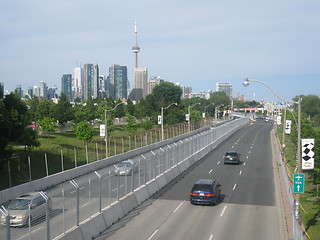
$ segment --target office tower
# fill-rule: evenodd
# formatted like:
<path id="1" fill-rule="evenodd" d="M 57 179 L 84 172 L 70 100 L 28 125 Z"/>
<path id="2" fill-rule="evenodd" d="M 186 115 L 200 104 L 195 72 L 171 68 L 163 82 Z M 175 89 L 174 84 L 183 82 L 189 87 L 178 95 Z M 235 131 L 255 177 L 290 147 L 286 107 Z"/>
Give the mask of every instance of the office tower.
<path id="1" fill-rule="evenodd" d="M 225 92 L 227 96 L 230 100 L 231 102 L 232 100 L 232 84 L 228 83 L 218 82 L 216 84 L 216 91 L 219 92 Z"/>
<path id="2" fill-rule="evenodd" d="M 115 99 L 125 99 L 128 97 L 127 94 L 128 81 L 127 76 L 127 66 L 121 66 L 116 64 L 112 64 L 109 68 L 109 77 L 110 87 L 109 92 L 111 97 Z"/>
<path id="3" fill-rule="evenodd" d="M 56 103 L 58 98 L 57 89 L 58 89 L 56 85 L 53 85 L 52 87 L 47 90 L 47 97 L 48 99 L 52 99 L 52 100 L 56 99 Z"/>
<path id="4" fill-rule="evenodd" d="M 72 75 L 70 74 L 64 74 L 61 78 L 61 92 L 66 94 L 68 97 L 69 101 L 73 100 L 72 99 Z"/>
<path id="5" fill-rule="evenodd" d="M 40 87 L 36 85 L 34 85 L 33 88 L 33 96 L 36 97 L 40 97 Z"/>
<path id="6" fill-rule="evenodd" d="M 147 95 L 148 87 L 148 73 L 147 68 L 135 68 L 135 87 L 137 90 L 136 100 L 140 100 L 138 99 L 143 98 Z"/>
<path id="7" fill-rule="evenodd" d="M 30 99 L 33 98 L 34 94 L 33 87 L 31 86 L 28 87 L 27 95 L 28 95 Z"/>
<path id="8" fill-rule="evenodd" d="M 74 68 L 74 75 L 72 84 L 73 100 L 78 98 L 82 99 L 83 79 L 83 69 L 81 67 L 78 67 Z"/>
<path id="9" fill-rule="evenodd" d="M 39 96 L 44 98 L 48 98 L 47 93 L 47 87 L 45 82 L 44 81 L 40 81 L 39 87 L 40 89 L 40 94 Z"/>
<path id="10" fill-rule="evenodd" d="M 23 96 L 23 91 L 21 85 L 22 84 L 18 84 L 15 89 L 15 91 L 18 95 L 21 99 Z"/>
<path id="11" fill-rule="evenodd" d="M 158 85 L 162 82 L 165 81 L 159 77 L 161 76 L 152 76 L 149 81 L 148 84 L 148 89 L 147 94 L 151 94 L 154 87 Z"/>
<path id="12" fill-rule="evenodd" d="M 83 98 L 84 100 L 88 100 L 90 98 L 98 98 L 98 94 L 99 88 L 98 83 L 99 85 L 99 69 L 97 64 L 85 64 L 83 70 L 83 78 L 84 76 L 83 84 Z"/>

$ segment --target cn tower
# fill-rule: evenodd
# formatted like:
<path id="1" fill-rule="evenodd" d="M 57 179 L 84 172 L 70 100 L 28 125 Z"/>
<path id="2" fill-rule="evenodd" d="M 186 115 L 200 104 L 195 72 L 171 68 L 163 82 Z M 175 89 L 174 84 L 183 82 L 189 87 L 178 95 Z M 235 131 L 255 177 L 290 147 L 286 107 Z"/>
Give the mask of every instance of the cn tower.
<path id="1" fill-rule="evenodd" d="M 140 50 L 140 47 L 138 46 L 137 39 L 138 31 L 137 33 L 137 28 L 136 19 L 135 21 L 135 44 L 132 48 L 132 50 L 135 55 L 135 68 L 138 68 L 138 54 Z"/>

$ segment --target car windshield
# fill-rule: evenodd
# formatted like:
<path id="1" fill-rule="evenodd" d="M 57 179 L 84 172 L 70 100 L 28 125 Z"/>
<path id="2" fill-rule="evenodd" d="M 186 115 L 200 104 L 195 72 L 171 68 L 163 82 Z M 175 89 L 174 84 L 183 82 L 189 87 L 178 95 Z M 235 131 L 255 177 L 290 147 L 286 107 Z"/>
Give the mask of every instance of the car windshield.
<path id="1" fill-rule="evenodd" d="M 226 153 L 227 156 L 236 157 L 237 155 L 237 153 L 233 152 L 229 153 Z"/>
<path id="2" fill-rule="evenodd" d="M 131 164 L 129 163 L 124 163 L 122 162 L 115 165 L 117 166 L 115 167 L 120 168 L 130 168 L 131 166 Z"/>
<path id="3" fill-rule="evenodd" d="M 210 192 L 211 190 L 211 186 L 206 184 L 197 184 L 193 187 L 192 191 L 195 192 L 199 191 L 200 192 Z"/>
<path id="4" fill-rule="evenodd" d="M 22 199 L 14 199 L 16 200 L 12 200 L 8 206 L 8 210 L 24 210 L 28 209 L 28 205 L 30 202 L 30 200 Z"/>

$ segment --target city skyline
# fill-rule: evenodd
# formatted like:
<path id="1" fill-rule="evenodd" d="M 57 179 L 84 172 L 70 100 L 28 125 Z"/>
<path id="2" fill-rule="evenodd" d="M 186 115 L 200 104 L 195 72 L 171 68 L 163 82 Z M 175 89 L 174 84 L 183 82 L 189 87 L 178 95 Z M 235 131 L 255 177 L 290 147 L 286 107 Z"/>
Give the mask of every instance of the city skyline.
<path id="1" fill-rule="evenodd" d="M 206 1 L 199 5 L 193 1 L 163 1 L 155 3 L 143 0 L 132 2 L 128 1 L 120 3 L 95 0 L 91 3 L 84 1 L 65 1 L 45 2 L 33 0 L 26 2 L 19 0 L 15 1 L 1 1 L 0 6 L 1 11 L 0 68 L 0 82 L 4 83 L 6 90 L 13 91 L 18 84 L 25 90 L 43 80 L 49 86 L 60 86 L 61 76 L 72 72 L 77 63 L 98 63 L 101 75 L 107 75 L 109 65 L 116 64 L 128 67 L 128 79 L 134 87 L 134 65 L 132 49 L 133 39 L 132 24 L 136 18 L 139 25 L 139 44 L 143 46 L 139 56 L 139 66 L 147 67 L 149 76 L 159 76 L 163 79 L 186 86 L 192 86 L 194 92 L 206 91 L 215 88 L 215 82 L 230 82 L 233 86 L 233 91 L 245 94 L 248 99 L 268 99 L 277 100 L 271 92 L 263 86 L 253 83 L 247 89 L 242 86 L 245 77 L 266 82 L 285 99 L 291 99 L 298 94 L 313 94 L 320 95 L 320 72 L 318 65 L 320 58 L 320 50 L 318 46 L 320 39 L 320 3 L 315 0 L 306 3 L 295 1 L 267 1 L 257 2 L 246 0 L 237 3 Z M 94 11 L 94 17 L 89 16 Z"/>

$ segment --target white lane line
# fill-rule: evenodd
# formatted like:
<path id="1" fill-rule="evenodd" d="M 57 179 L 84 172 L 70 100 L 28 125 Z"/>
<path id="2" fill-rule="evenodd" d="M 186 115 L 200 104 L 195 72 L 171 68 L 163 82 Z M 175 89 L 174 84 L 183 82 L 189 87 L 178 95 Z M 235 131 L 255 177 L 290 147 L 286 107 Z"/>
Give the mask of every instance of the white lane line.
<path id="1" fill-rule="evenodd" d="M 245 167 L 246 163 L 245 161 L 243 165 L 244 165 Z"/>
<path id="2" fill-rule="evenodd" d="M 24 239 L 25 238 L 29 236 L 29 234 L 27 234 L 17 239 L 18 240 Z M 36 232 L 37 231 L 38 231 L 44 227 L 40 227 L 36 229 L 31 232 L 32 233 Z"/>
<path id="3" fill-rule="evenodd" d="M 173 212 L 174 213 L 180 208 L 184 201 L 180 203 Z"/>
<path id="4" fill-rule="evenodd" d="M 74 190 L 69 193 L 72 194 L 76 192 L 76 190 Z M 82 187 L 78 189 L 80 190 L 79 191 L 85 188 L 86 187 Z"/>
<path id="5" fill-rule="evenodd" d="M 237 184 L 235 184 L 232 190 L 235 190 Z"/>
<path id="6" fill-rule="evenodd" d="M 153 234 L 146 240 L 151 240 L 153 236 L 157 233 L 158 229 L 153 232 Z"/>
<path id="7" fill-rule="evenodd" d="M 251 150 L 249 150 L 249 155 L 251 152 Z"/>
<path id="8" fill-rule="evenodd" d="M 83 206 L 89 205 L 89 202 L 86 203 L 80 206 L 80 208 L 85 207 Z"/>
<path id="9" fill-rule="evenodd" d="M 220 217 L 222 217 L 227 207 L 226 205 L 223 209 L 221 215 L 220 213 Z"/>
<path id="10" fill-rule="evenodd" d="M 221 163 L 219 162 L 221 161 L 217 162 L 217 165 Z"/>
<path id="11" fill-rule="evenodd" d="M 212 168 L 209 172 L 209 175 L 213 170 Z"/>
<path id="12" fill-rule="evenodd" d="M 239 173 L 240 176 L 242 173 L 242 169 Z"/>
<path id="13" fill-rule="evenodd" d="M 209 238 L 209 240 L 212 240 L 213 238 L 213 234 L 211 234 Z"/>
<path id="14" fill-rule="evenodd" d="M 254 148 L 253 147 L 252 145 L 250 149 Z"/>
<path id="15" fill-rule="evenodd" d="M 231 147 L 234 148 L 234 146 Z"/>
<path id="16" fill-rule="evenodd" d="M 120 189 L 122 187 L 124 187 L 124 185 L 120 185 L 119 188 Z M 118 189 L 116 188 L 111 191 L 116 191 Z"/>
<path id="17" fill-rule="evenodd" d="M 247 156 L 246 158 L 247 160 L 249 156 Z"/>

